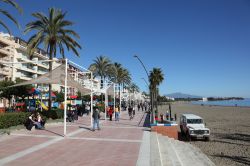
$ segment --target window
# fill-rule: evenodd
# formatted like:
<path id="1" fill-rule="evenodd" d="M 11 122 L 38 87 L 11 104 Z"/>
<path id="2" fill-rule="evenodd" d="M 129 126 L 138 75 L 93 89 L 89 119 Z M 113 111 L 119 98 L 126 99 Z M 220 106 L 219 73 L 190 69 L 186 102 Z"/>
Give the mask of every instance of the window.
<path id="1" fill-rule="evenodd" d="M 202 124 L 203 122 L 203 120 L 201 119 L 188 119 L 187 122 L 189 124 Z"/>

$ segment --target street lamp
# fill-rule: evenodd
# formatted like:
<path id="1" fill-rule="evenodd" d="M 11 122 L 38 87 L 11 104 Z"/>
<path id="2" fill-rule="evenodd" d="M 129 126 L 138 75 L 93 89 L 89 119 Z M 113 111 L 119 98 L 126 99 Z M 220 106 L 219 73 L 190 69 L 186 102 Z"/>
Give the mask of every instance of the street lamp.
<path id="1" fill-rule="evenodd" d="M 151 123 L 154 123 L 154 118 L 153 107 L 152 94 L 150 94 L 150 98 L 151 112 Z M 147 75 L 148 79 L 149 82 L 150 79 L 149 74 L 145 66 L 141 60 L 137 55 L 134 55 L 135 58 L 137 58 L 143 67 Z M 149 84 L 145 81 L 147 83 L 149 90 L 150 93 L 150 88 Z"/>
<path id="2" fill-rule="evenodd" d="M 137 58 L 143 67 L 147 75 L 147 76 L 149 80 L 149 75 L 148 71 L 147 71 L 145 66 L 141 60 L 137 55 L 134 55 L 135 58 Z"/>
<path id="3" fill-rule="evenodd" d="M 141 80 L 142 78 L 148 87 L 149 87 L 149 85 L 147 81 L 146 82 L 145 78 L 142 77 Z"/>

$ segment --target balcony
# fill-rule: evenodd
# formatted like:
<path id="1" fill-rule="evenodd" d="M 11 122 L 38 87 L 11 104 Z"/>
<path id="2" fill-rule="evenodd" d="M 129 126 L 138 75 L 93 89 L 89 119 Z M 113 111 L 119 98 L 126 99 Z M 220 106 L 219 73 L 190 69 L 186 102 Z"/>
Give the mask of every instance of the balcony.
<path id="1" fill-rule="evenodd" d="M 17 69 L 28 72 L 35 74 L 38 72 L 32 69 L 30 69 L 26 67 L 21 66 L 23 67 L 16 67 Z"/>
<path id="2" fill-rule="evenodd" d="M 37 71 L 37 74 L 42 75 L 48 72 L 41 71 Z"/>
<path id="3" fill-rule="evenodd" d="M 2 47 L 2 49 L 0 45 L 0 54 L 0 55 L 5 56 L 13 55 L 11 53 L 13 52 L 9 51 L 11 50 L 5 47 Z"/>
<path id="4" fill-rule="evenodd" d="M 0 70 L 0 75 L 10 76 L 11 75 L 11 71 L 9 69 L 3 68 Z"/>
<path id="5" fill-rule="evenodd" d="M 37 65 L 44 68 L 49 69 L 49 64 L 43 63 L 45 62 L 38 62 L 38 64 Z"/>
<path id="6" fill-rule="evenodd" d="M 19 78 L 22 80 L 26 80 L 24 81 L 31 80 L 31 78 L 27 76 L 23 75 Z"/>

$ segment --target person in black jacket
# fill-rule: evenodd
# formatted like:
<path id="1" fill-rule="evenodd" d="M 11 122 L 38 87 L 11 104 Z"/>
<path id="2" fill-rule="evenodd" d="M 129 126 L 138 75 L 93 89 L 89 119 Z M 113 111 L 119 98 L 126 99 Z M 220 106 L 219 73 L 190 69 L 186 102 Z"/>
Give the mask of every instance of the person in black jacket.
<path id="1" fill-rule="evenodd" d="M 100 113 L 98 108 L 96 107 L 94 107 L 92 116 L 93 120 L 93 127 L 92 131 L 95 131 L 95 126 L 97 126 L 97 129 L 100 130 L 99 121 L 100 117 Z"/>

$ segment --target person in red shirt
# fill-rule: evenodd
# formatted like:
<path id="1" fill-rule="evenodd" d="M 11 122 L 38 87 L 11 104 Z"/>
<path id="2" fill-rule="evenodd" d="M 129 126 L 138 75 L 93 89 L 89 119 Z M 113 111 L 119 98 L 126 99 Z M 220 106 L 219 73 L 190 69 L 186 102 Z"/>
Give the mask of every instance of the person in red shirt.
<path id="1" fill-rule="evenodd" d="M 112 121 L 113 109 L 113 107 L 110 107 L 108 112 L 109 118 L 110 116 L 110 121 Z"/>

